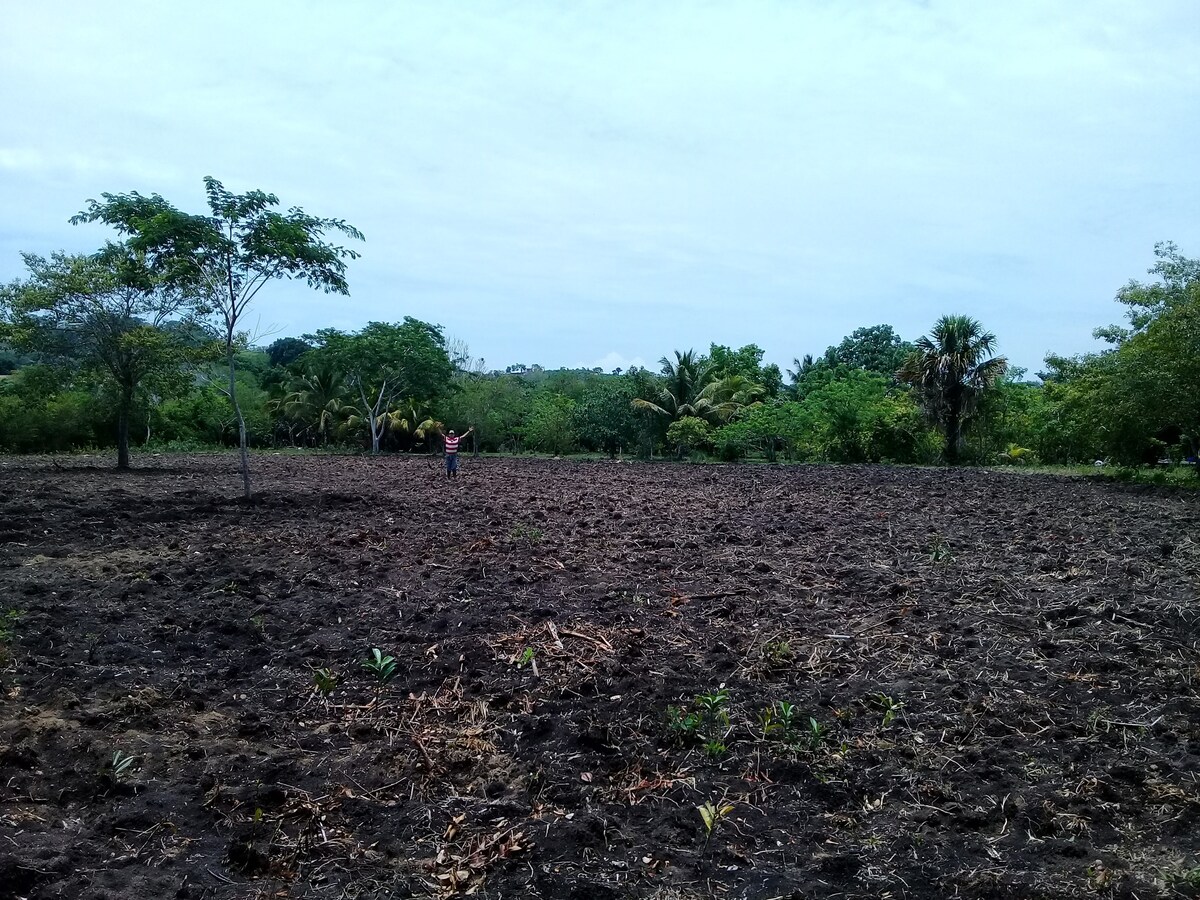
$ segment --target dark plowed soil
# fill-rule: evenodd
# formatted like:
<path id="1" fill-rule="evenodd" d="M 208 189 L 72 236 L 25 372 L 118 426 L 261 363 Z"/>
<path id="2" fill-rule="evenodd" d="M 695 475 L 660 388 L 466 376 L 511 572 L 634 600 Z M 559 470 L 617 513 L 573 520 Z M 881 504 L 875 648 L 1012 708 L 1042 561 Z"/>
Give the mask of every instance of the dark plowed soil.
<path id="1" fill-rule="evenodd" d="M 240 504 L 234 459 L 213 456 L 141 460 L 142 470 L 118 476 L 101 461 L 0 460 L 0 898 L 390 898 L 468 895 L 491 898 L 1020 898 L 1197 896 L 1200 891 L 1200 557 L 1197 496 L 1016 474 L 864 467 L 768 468 L 464 459 L 462 477 L 449 484 L 426 459 L 256 457 L 258 504 Z M 373 647 L 394 658 L 394 677 L 384 683 L 363 666 Z M 716 815 L 709 835 L 700 806 Z"/>

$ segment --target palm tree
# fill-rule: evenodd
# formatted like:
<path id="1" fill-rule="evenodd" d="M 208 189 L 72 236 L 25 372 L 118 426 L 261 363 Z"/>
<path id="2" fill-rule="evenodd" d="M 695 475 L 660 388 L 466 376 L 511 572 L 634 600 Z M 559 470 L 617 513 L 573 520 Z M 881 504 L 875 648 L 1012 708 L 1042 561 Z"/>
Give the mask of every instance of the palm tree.
<path id="1" fill-rule="evenodd" d="M 744 376 L 738 375 L 716 378 L 712 362 L 690 350 L 682 353 L 675 351 L 675 362 L 665 357 L 660 360 L 663 383 L 655 400 L 636 399 L 631 402 L 635 409 L 645 410 L 675 422 L 687 417 L 700 419 L 714 426 L 726 424 L 743 408 L 761 399 L 766 388 Z"/>
<path id="2" fill-rule="evenodd" d="M 695 404 L 696 415 L 714 425 L 726 424 L 744 409 L 762 400 L 766 390 L 764 386 L 743 375 L 731 375 L 710 382 L 703 388 Z"/>
<path id="3" fill-rule="evenodd" d="M 926 414 L 945 434 L 945 458 L 952 463 L 957 461 L 961 447 L 964 425 L 973 413 L 981 395 L 1006 373 L 1007 358 L 994 356 L 995 336 L 974 319 L 967 316 L 942 316 L 928 335 L 919 338 L 898 372 L 896 377 L 914 386 Z"/>
<path id="4" fill-rule="evenodd" d="M 350 409 L 345 403 L 346 386 L 343 374 L 328 366 L 314 366 L 290 384 L 291 391 L 283 397 L 282 408 L 287 417 L 305 424 L 305 429 L 314 435 L 318 443 L 325 444 L 334 433 L 337 425 L 344 421 Z"/>
<path id="5" fill-rule="evenodd" d="M 699 417 L 696 405 L 704 388 L 712 381 L 712 366 L 705 358 L 696 356 L 694 349 L 682 353 L 675 351 L 675 362 L 664 356 L 660 361 L 663 383 L 654 400 L 634 399 L 633 408 L 646 410 L 674 421 L 687 416 Z"/>

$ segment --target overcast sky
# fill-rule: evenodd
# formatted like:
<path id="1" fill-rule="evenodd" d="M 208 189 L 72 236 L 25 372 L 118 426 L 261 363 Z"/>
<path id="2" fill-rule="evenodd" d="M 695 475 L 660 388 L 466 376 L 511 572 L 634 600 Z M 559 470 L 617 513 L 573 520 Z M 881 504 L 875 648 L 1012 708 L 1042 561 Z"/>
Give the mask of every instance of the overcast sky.
<path id="1" fill-rule="evenodd" d="M 757 343 L 779 364 L 824 348 L 859 326 L 889 323 L 911 340 L 947 312 L 981 318 L 1013 362 L 1036 371 L 1045 353 L 1094 350 L 1091 328 L 1120 319 L 1114 291 L 1152 265 L 1154 242 L 1174 239 L 1189 256 L 1200 256 L 1200 8 L 1194 0 L 1054 2 L 702 2 L 318 3 L 8 0 L 0 33 L 0 280 L 22 275 L 20 251 L 93 250 L 109 235 L 100 225 L 73 227 L 66 220 L 102 191 L 158 193 L 190 212 L 203 209 L 202 177 L 211 173 L 236 192 L 260 187 L 317 215 L 342 217 L 366 233 L 362 259 L 350 264 L 351 297 L 338 299 L 280 282 L 255 300 L 259 327 L 275 336 L 412 316 L 441 324 L 495 368 L 519 361 L 553 366 L 651 364 L 672 349 Z"/>

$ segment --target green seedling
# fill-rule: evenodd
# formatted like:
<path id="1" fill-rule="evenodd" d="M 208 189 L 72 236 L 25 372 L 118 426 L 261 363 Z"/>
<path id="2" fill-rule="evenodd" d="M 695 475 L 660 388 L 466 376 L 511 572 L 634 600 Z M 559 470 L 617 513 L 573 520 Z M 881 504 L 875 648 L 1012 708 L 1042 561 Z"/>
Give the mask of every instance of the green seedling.
<path id="1" fill-rule="evenodd" d="M 517 662 L 518 669 L 527 665 L 534 659 L 535 652 L 532 647 L 527 647 Z"/>
<path id="2" fill-rule="evenodd" d="M 931 537 L 930 550 L 930 561 L 935 563 L 952 562 L 954 558 L 949 544 L 940 534 L 936 533 Z"/>
<path id="3" fill-rule="evenodd" d="M 668 727 L 674 733 L 682 738 L 692 738 L 697 735 L 703 722 L 702 716 L 683 707 L 671 706 L 667 710 Z"/>
<path id="4" fill-rule="evenodd" d="M 783 640 L 769 642 L 763 645 L 763 659 L 770 668 L 778 668 L 784 666 L 793 660 L 794 654 L 790 646 L 789 642 Z"/>
<path id="5" fill-rule="evenodd" d="M 108 767 L 108 773 L 114 781 L 120 782 L 126 779 L 132 772 L 133 767 L 136 761 L 135 757 L 120 750 L 116 750 L 113 754 Z"/>
<path id="6" fill-rule="evenodd" d="M 729 699 L 728 692 L 723 688 L 714 693 L 698 695 L 695 699 L 695 706 L 699 708 L 704 715 L 709 718 L 715 718 L 724 714 L 727 721 L 728 716 L 725 710 Z"/>
<path id="7" fill-rule="evenodd" d="M 713 834 L 720 822 L 730 813 L 734 810 L 734 806 L 722 800 L 716 805 L 710 800 L 696 807 L 700 815 L 705 831 L 705 841 L 702 853 L 706 853 Z"/>
<path id="8" fill-rule="evenodd" d="M 515 541 L 524 541 L 529 544 L 533 545 L 541 543 L 545 533 L 540 529 L 535 527 L 523 525 L 516 525 L 510 532 L 510 538 Z"/>
<path id="9" fill-rule="evenodd" d="M 703 740 L 707 744 L 721 744 L 724 749 L 724 742 L 730 731 L 730 719 L 727 707 L 729 696 L 726 689 L 722 688 L 715 692 L 698 695 L 689 707 L 668 707 L 667 714 L 668 728 L 683 741 Z"/>
<path id="10" fill-rule="evenodd" d="M 903 708 L 903 703 L 895 700 L 889 696 L 882 693 L 876 696 L 876 701 L 883 711 L 882 727 L 886 728 L 891 725 L 897 716 Z"/>
<path id="11" fill-rule="evenodd" d="M 313 670 L 313 689 L 323 697 L 327 698 L 332 695 L 337 685 L 337 679 L 331 669 L 327 667 Z"/>
<path id="12" fill-rule="evenodd" d="M 807 735 L 809 743 L 809 749 L 815 751 L 819 748 L 824 738 L 826 728 L 814 718 L 810 717 L 808 722 Z"/>
<path id="13" fill-rule="evenodd" d="M 708 756 L 713 759 L 721 759 L 728 751 L 726 744 L 722 741 L 716 740 L 710 740 L 703 745 L 703 749 Z"/>
<path id="14" fill-rule="evenodd" d="M 362 666 L 375 677 L 381 686 L 390 681 L 396 675 L 396 662 L 393 656 L 384 656 L 380 649 L 374 648 L 372 652 L 372 657 L 362 662 Z"/>

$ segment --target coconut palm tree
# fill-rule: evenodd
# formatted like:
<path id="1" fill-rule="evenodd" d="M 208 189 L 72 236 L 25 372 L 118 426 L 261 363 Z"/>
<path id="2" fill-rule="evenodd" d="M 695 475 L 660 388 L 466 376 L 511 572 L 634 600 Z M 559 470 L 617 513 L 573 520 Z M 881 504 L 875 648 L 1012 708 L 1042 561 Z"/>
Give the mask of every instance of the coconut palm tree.
<path id="1" fill-rule="evenodd" d="M 761 399 L 765 392 L 765 387 L 740 374 L 717 379 L 711 362 L 690 350 L 682 353 L 676 350 L 674 362 L 665 357 L 660 360 L 663 382 L 654 399 L 636 399 L 631 403 L 635 409 L 645 410 L 665 418 L 672 423 L 691 416 L 715 426 L 726 424 L 743 408 Z"/>
<path id="2" fill-rule="evenodd" d="M 290 419 L 302 423 L 307 431 L 313 435 L 319 444 L 326 444 L 352 409 L 345 404 L 346 386 L 344 375 L 327 365 L 317 365 L 311 367 L 288 386 L 292 389 L 283 397 L 282 410 Z"/>
<path id="3" fill-rule="evenodd" d="M 935 324 L 929 335 L 919 338 L 897 374 L 898 378 L 914 386 L 926 414 L 945 434 L 945 456 L 948 462 L 956 462 L 961 449 L 964 426 L 974 411 L 981 395 L 1007 372 L 1007 358 L 994 356 L 995 336 L 970 316 L 942 316 Z"/>
<path id="4" fill-rule="evenodd" d="M 696 405 L 704 388 L 713 380 L 712 366 L 706 359 L 697 356 L 693 349 L 682 353 L 675 351 L 675 362 L 664 356 L 660 361 L 663 383 L 654 399 L 634 399 L 633 408 L 646 410 L 674 421 L 687 416 L 699 417 Z"/>
<path id="5" fill-rule="evenodd" d="M 766 387 L 743 375 L 731 375 L 710 382 L 703 388 L 695 404 L 696 415 L 715 426 L 726 424 L 744 409 L 762 400 L 766 392 Z"/>

